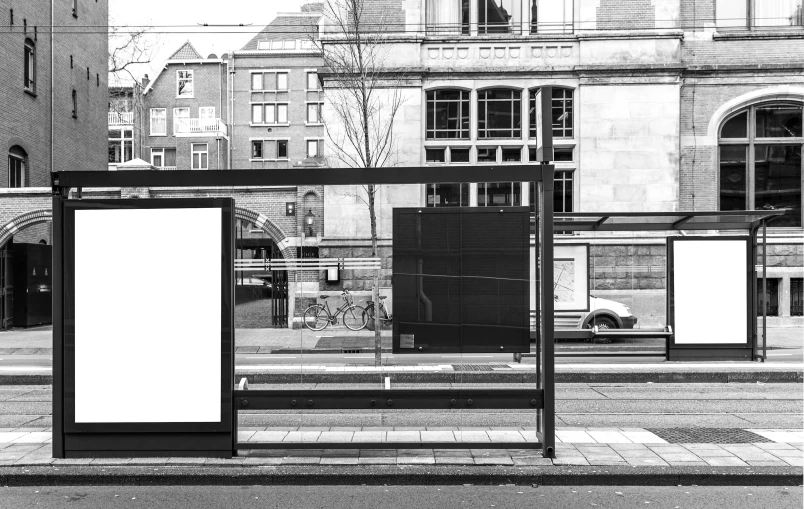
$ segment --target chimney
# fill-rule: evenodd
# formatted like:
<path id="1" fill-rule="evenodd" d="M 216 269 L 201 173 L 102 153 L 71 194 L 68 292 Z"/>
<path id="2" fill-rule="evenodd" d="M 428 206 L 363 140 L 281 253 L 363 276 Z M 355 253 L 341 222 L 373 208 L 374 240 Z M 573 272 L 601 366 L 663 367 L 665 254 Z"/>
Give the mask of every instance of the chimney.
<path id="1" fill-rule="evenodd" d="M 145 74 L 142 79 L 142 85 L 143 89 L 147 88 L 150 82 L 150 80 L 148 74 Z"/>

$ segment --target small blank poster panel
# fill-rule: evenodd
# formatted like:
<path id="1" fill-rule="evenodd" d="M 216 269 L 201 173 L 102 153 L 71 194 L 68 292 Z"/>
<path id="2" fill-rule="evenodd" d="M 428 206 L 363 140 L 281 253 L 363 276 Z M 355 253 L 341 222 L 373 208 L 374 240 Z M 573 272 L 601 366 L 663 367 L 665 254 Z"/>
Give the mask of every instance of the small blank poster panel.
<path id="1" fill-rule="evenodd" d="M 673 242 L 673 294 L 675 344 L 695 345 L 700 344 L 725 344 L 748 343 L 748 278 L 749 270 L 747 248 L 747 240 L 696 239 Z"/>
<path id="2" fill-rule="evenodd" d="M 158 209 L 75 210 L 75 423 L 200 423 L 221 421 L 221 267 L 222 210 L 218 208 L 168 208 Z M 180 396 L 171 395 L 171 381 L 181 382 Z"/>

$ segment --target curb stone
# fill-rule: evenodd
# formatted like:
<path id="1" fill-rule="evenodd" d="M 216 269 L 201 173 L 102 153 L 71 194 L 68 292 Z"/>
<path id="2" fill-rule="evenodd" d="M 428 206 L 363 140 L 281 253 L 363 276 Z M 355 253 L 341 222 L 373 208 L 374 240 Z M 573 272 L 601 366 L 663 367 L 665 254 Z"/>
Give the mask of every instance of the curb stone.
<path id="1" fill-rule="evenodd" d="M 376 465 L 327 467 L 259 466 L 173 467 L 157 464 L 145 466 L 106 466 L 88 467 L 84 466 L 0 467 L 0 483 L 4 486 L 53 486 L 186 485 L 447 485 L 463 484 L 488 485 L 506 484 L 568 486 L 582 485 L 701 486 L 800 486 L 802 482 L 802 467 L 629 467 L 619 466 L 573 467 L 559 466 L 537 467 L 472 467 L 427 465 L 395 466 Z"/>

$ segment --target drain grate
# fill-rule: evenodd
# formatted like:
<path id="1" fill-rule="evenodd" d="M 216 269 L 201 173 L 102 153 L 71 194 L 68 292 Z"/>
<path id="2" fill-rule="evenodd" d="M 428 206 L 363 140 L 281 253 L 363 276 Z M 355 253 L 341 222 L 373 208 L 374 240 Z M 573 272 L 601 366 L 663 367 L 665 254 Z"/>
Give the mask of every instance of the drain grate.
<path id="1" fill-rule="evenodd" d="M 510 369 L 510 365 L 499 363 L 493 363 L 489 364 L 452 364 L 453 370 L 458 371 L 493 371 L 494 368 L 506 368 Z"/>
<path id="2" fill-rule="evenodd" d="M 361 349 L 341 349 L 341 353 L 346 354 L 358 354 L 363 353 L 363 350 Z"/>
<path id="3" fill-rule="evenodd" d="M 763 443 L 773 442 L 766 438 L 746 430 L 731 428 L 705 428 L 695 427 L 693 428 L 645 428 L 649 431 L 670 443 L 703 443 L 726 444 Z"/>

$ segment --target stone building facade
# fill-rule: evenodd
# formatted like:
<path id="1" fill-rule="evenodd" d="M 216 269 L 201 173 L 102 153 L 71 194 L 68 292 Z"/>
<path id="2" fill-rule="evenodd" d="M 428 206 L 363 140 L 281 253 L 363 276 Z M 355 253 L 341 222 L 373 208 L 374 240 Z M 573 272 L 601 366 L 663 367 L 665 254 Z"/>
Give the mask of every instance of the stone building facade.
<path id="1" fill-rule="evenodd" d="M 769 277 L 777 281 L 769 298 L 770 325 L 804 325 L 801 313 L 802 244 L 802 134 L 804 23 L 796 2 L 780 2 L 774 11 L 753 1 L 559 0 L 535 3 L 530 0 L 467 1 L 402 0 L 385 2 L 374 23 L 386 23 L 392 45 L 386 65 L 407 76 L 406 99 L 395 126 L 399 141 L 399 165 L 491 165 L 529 162 L 534 142 L 531 96 L 542 86 L 553 86 L 553 133 L 556 146 L 556 212 L 658 212 L 726 210 L 775 207 L 791 209 L 791 213 L 768 227 Z M 666 264 L 664 235 L 637 235 L 560 235 L 558 243 L 598 243 L 589 263 L 595 267 L 592 286 L 597 296 L 643 307 L 636 312 L 657 325 L 664 320 L 666 279 L 654 277 Z M 382 190 L 388 217 L 392 206 L 487 206 L 532 205 L 533 190 L 525 183 L 465 183 L 448 186 L 413 186 Z M 322 245 L 332 255 L 362 252 L 368 244 L 365 206 L 327 188 L 325 192 L 325 235 Z M 382 257 L 390 257 L 391 223 L 381 223 Z M 360 287 L 362 280 L 342 282 Z"/>

